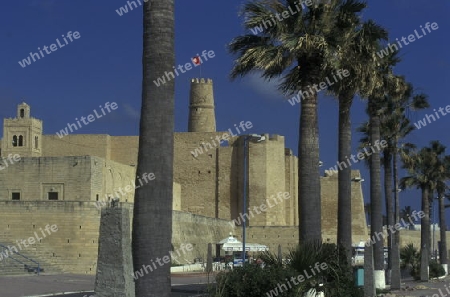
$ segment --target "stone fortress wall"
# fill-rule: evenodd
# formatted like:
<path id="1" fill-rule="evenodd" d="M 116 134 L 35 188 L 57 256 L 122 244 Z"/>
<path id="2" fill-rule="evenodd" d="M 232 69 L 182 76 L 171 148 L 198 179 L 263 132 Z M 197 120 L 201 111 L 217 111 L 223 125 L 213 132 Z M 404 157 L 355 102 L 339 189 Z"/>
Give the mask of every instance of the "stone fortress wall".
<path id="1" fill-rule="evenodd" d="M 67 272 L 83 274 L 95 274 L 97 261 L 100 214 L 100 210 L 93 206 L 91 202 L 57 201 L 0 201 L 0 242 L 5 245 L 15 245 L 19 249 L 16 242 L 34 236 L 34 232 L 43 239 L 20 251 L 23 254 L 39 261 L 46 271 L 59 272 Z M 172 243 L 175 250 L 183 244 L 191 243 L 194 247 L 193 251 L 179 258 L 179 262 L 191 261 L 195 258 L 205 258 L 208 242 L 215 243 L 228 236 L 229 232 L 234 232 L 238 240 L 242 240 L 240 227 L 232 228 L 229 221 L 205 217 L 184 212 L 173 211 L 173 229 Z M 298 226 L 257 226 L 247 228 L 247 242 L 263 243 L 268 245 L 271 251 L 276 252 L 280 243 L 285 254 L 295 247 L 298 240 Z M 417 247 L 420 243 L 420 231 L 400 230 L 401 246 L 411 242 Z M 56 224 L 59 230 L 44 238 L 41 234 L 40 228 L 44 229 L 47 224 L 51 225 Z M 129 208 L 132 215 L 132 204 L 125 203 L 121 206 Z M 331 239 L 331 235 L 324 235 L 324 241 Z M 439 240 L 438 232 L 436 232 L 435 241 Z M 450 232 L 447 232 L 447 240 L 450 240 Z"/>
<path id="2" fill-rule="evenodd" d="M 58 226 L 72 225 L 44 243 L 41 252 L 35 254 L 47 261 L 47 255 L 64 255 L 64 261 L 50 258 L 48 262 L 66 271 L 94 274 L 100 212 L 95 203 L 104 201 L 108 198 L 119 198 L 123 204 L 133 203 L 134 189 L 130 186 L 135 179 L 139 136 L 120 136 L 71 134 L 61 138 L 56 135 L 42 135 L 42 121 L 30 117 L 30 107 L 23 103 L 18 106 L 17 118 L 4 120 L 4 137 L 0 144 L 0 158 L 17 152 L 21 157 L 20 161 L 4 170 L 0 170 L 0 205 L 0 242 L 13 242 L 18 238 L 25 238 L 33 231 L 32 225 L 50 224 L 52 218 Z M 239 219 L 243 211 L 244 160 L 243 137 L 228 131 L 216 132 L 212 80 L 193 79 L 191 85 L 189 123 L 189 132 L 174 134 L 174 210 L 173 245 L 190 242 L 197 245 L 196 258 L 206 253 L 206 243 L 215 243 L 228 236 L 230 230 L 241 240 L 241 222 L 233 228 L 230 220 Z M 264 134 L 266 140 L 259 143 L 248 141 L 247 207 L 254 213 L 248 217 L 248 241 L 268 245 L 273 251 L 281 243 L 285 253 L 298 242 L 298 158 L 286 147 L 283 136 Z M 337 176 L 321 177 L 322 192 L 323 240 L 335 241 L 337 218 Z M 361 185 L 355 182 L 352 191 L 353 213 L 352 232 L 355 243 L 367 235 Z M 290 198 L 268 203 L 267 199 L 287 192 Z M 13 145 L 13 135 L 25 136 L 21 146 Z M 68 235 L 76 236 L 77 248 L 65 246 L 66 239 L 75 244 Z M 12 193 L 19 193 L 20 199 L 12 202 Z M 266 211 L 258 213 L 253 209 L 260 208 L 265 203 Z M 227 134 L 227 140 L 219 144 L 216 137 L 223 137 Z M 89 255 L 81 252 L 84 244 Z M 359 172 L 353 171 L 352 176 L 359 176 Z M 48 201 L 56 196 L 59 201 Z M 117 194 L 120 188 L 125 194 Z"/>
<path id="3" fill-rule="evenodd" d="M 100 216 L 100 209 L 96 208 L 90 201 L 0 201 L 0 243 L 7 246 L 15 246 L 22 254 L 40 262 L 45 271 L 54 272 L 67 272 L 81 274 L 95 274 L 97 262 Z M 172 244 L 175 250 L 179 249 L 181 245 L 190 243 L 194 247 L 192 251 L 182 255 L 179 260 L 182 264 L 197 258 L 205 258 L 207 251 L 207 242 L 215 243 L 228 236 L 233 229 L 229 221 L 215 219 L 178 211 L 173 211 L 173 231 Z M 22 245 L 22 251 L 16 241 L 26 240 L 31 237 L 36 238 L 36 242 L 26 247 Z M 49 235 L 44 229 L 46 225 L 56 225 L 59 230 Z M 132 204 L 122 203 L 123 207 L 129 208 L 132 216 Z M 41 234 L 41 227 L 47 237 Z"/>

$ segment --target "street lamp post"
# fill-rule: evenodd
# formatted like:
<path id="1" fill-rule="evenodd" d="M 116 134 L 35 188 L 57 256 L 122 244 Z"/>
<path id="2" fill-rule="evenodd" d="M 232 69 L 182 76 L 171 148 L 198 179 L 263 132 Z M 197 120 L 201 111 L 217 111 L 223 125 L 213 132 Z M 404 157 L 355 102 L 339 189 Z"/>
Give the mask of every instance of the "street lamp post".
<path id="1" fill-rule="evenodd" d="M 433 198 L 433 205 L 432 203 L 433 207 L 433 251 L 432 253 L 435 258 L 435 203 Z M 436 261 L 436 258 L 435 259 Z"/>
<path id="2" fill-rule="evenodd" d="M 437 262 L 437 254 L 435 242 L 435 228 L 437 223 L 436 220 L 436 215 L 435 208 L 436 210 L 435 204 L 435 200 L 439 200 L 439 197 L 433 199 L 433 221 L 433 254 L 434 258 Z"/>
<path id="3" fill-rule="evenodd" d="M 247 156 L 248 150 L 248 141 L 253 138 L 256 142 L 260 142 L 265 140 L 265 136 L 256 134 L 252 134 L 250 135 L 245 135 L 244 138 L 244 172 L 243 199 L 243 206 L 242 215 L 244 216 L 247 212 L 247 178 L 248 174 L 247 165 L 248 160 Z M 242 227 L 243 225 L 243 237 L 242 256 L 243 266 L 245 265 L 246 255 L 246 220 L 244 217 Z"/>

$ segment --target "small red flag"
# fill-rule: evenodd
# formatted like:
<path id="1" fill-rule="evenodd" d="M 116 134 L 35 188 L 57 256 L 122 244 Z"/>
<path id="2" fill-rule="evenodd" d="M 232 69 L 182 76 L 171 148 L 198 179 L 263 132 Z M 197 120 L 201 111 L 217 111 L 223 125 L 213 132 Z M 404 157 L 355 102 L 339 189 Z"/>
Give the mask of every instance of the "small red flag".
<path id="1" fill-rule="evenodd" d="M 192 58 L 192 60 L 195 66 L 196 65 L 200 65 L 202 62 L 200 56 L 196 56 Z"/>

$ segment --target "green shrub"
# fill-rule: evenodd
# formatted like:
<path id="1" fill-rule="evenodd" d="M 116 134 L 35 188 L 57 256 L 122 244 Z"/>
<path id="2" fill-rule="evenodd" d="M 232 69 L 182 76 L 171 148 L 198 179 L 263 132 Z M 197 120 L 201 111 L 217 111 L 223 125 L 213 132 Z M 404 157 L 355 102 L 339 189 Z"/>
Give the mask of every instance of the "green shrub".
<path id="1" fill-rule="evenodd" d="M 302 285 L 301 293 L 307 292 L 310 289 L 314 289 L 317 291 L 323 291 L 325 296 L 342 297 L 363 297 L 363 289 L 356 286 L 352 266 L 347 260 L 343 248 L 338 248 L 338 245 L 318 242 L 308 242 L 298 246 L 295 250 L 291 251 L 287 258 L 289 261 L 288 267 L 296 270 L 298 274 L 306 275 L 305 273 L 312 275 L 312 269 L 317 263 L 326 264 L 326 269 L 320 269 L 320 271 L 315 271 L 313 276 L 300 285 Z M 267 263 L 268 259 L 264 259 Z"/>
<path id="2" fill-rule="evenodd" d="M 284 283 L 288 289 L 287 284 L 291 277 L 296 277 L 297 273 L 291 269 L 276 265 L 263 268 L 257 265 L 250 264 L 243 267 L 235 267 L 232 271 L 219 273 L 216 277 L 216 286 L 211 290 L 210 295 L 214 297 L 260 297 L 271 296 L 270 291 L 273 290 L 277 290 L 277 294 L 272 296 L 287 297 L 295 297 L 301 295 L 296 295 L 296 288 L 284 290 L 281 293 L 278 288 Z"/>
<path id="3" fill-rule="evenodd" d="M 433 260 L 430 262 L 429 269 L 430 278 L 436 278 L 445 275 L 445 270 L 442 266 L 442 265 L 437 262 L 436 260 Z"/>
<path id="4" fill-rule="evenodd" d="M 323 291 L 325 296 L 342 297 L 364 297 L 363 289 L 356 287 L 351 264 L 347 262 L 344 252 L 334 244 L 306 243 L 300 245 L 286 256 L 288 264 L 282 264 L 277 255 L 266 252 L 259 256 L 267 264 L 263 269 L 256 265 L 248 265 L 236 268 L 232 271 L 219 273 L 216 278 L 216 285 L 209 294 L 214 297 L 268 297 L 272 296 L 285 297 L 300 297 L 310 290 Z"/>
<path id="5" fill-rule="evenodd" d="M 414 247 L 413 244 L 408 244 L 408 245 L 400 249 L 401 267 L 404 268 L 410 267 L 410 275 L 416 280 L 420 280 L 420 267 L 421 267 L 420 263 L 421 257 L 420 253 L 417 248 Z M 445 275 L 445 271 L 443 267 L 436 260 L 432 260 L 429 265 L 429 278 L 436 278 Z"/>

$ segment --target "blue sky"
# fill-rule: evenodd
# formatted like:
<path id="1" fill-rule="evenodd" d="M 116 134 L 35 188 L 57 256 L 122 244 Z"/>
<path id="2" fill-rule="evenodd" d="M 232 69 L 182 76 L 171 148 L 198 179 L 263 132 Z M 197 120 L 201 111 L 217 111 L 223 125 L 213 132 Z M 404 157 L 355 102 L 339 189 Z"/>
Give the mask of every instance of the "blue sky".
<path id="1" fill-rule="evenodd" d="M 110 114 L 80 129 L 79 134 L 106 133 L 112 135 L 137 135 L 141 94 L 142 14 L 141 6 L 119 17 L 116 10 L 128 3 L 124 0 L 90 1 L 27 0 L 6 2 L 0 12 L 0 103 L 0 118 L 15 116 L 16 105 L 24 100 L 32 106 L 32 116 L 44 120 L 44 134 L 54 134 L 81 116 L 86 116 L 106 102 L 117 102 L 119 108 Z M 201 72 L 197 67 L 176 78 L 176 131 L 187 131 L 189 84 L 191 78 L 202 77 L 214 79 L 217 126 L 218 130 L 225 131 L 241 121 L 252 121 L 252 133 L 280 134 L 286 136 L 286 146 L 297 152 L 299 113 L 299 106 L 290 106 L 276 90 L 276 82 L 264 82 L 256 74 L 241 80 L 231 81 L 228 76 L 234 59 L 227 53 L 226 46 L 233 37 L 245 33 L 237 13 L 243 1 L 176 0 L 176 65 L 191 62 L 190 58 L 206 49 L 215 51 L 215 57 L 201 65 Z M 402 48 L 401 55 L 403 60 L 396 69 L 396 73 L 406 76 L 407 80 L 413 83 L 417 91 L 428 94 L 432 108 L 411 116 L 413 121 L 420 120 L 434 108 L 444 107 L 450 103 L 444 90 L 449 80 L 450 61 L 448 55 L 450 48 L 448 40 L 450 21 L 448 17 L 450 4 L 444 1 L 430 0 L 426 2 L 415 0 L 368 0 L 369 7 L 363 14 L 364 19 L 372 18 L 389 30 L 391 40 L 412 34 L 427 22 L 436 22 L 440 28 Z M 320 124 L 320 155 L 326 169 L 336 165 L 337 155 L 337 101 L 321 93 L 319 106 Z M 449 132 L 450 114 L 414 132 L 407 140 L 420 146 L 427 145 L 430 140 L 438 139 L 450 149 Z M 23 68 L 17 63 L 40 47 L 49 46 L 69 31 L 78 31 L 81 37 Z M 355 154 L 359 136 L 356 132 L 356 127 L 367 119 L 364 110 L 365 102 L 356 99 L 352 110 L 353 130 L 353 150 Z M 401 204 L 420 209 L 419 195 L 417 191 L 401 192 Z M 366 180 L 363 184 L 365 200 L 369 200 L 369 178 L 368 171 L 363 164 L 355 164 L 352 168 L 362 170 L 362 175 Z"/>

